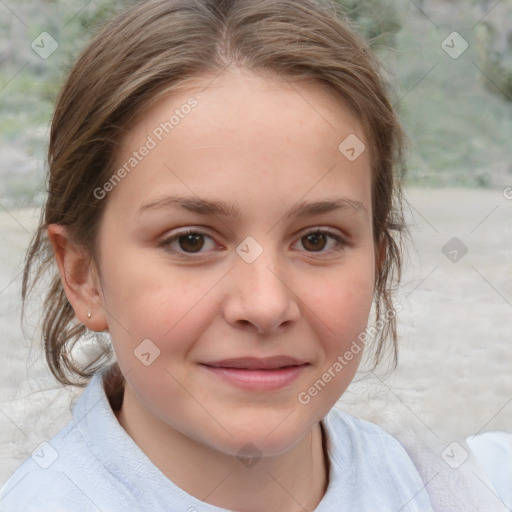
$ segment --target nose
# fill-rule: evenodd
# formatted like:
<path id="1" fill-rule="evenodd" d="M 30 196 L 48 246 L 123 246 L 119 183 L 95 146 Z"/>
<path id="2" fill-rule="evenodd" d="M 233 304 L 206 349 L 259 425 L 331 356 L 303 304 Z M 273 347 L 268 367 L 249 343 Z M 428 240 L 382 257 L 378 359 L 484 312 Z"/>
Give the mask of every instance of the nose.
<path id="1" fill-rule="evenodd" d="M 298 321 L 300 316 L 299 299 L 293 290 L 293 284 L 278 263 L 278 255 L 270 254 L 271 250 L 265 250 L 255 261 L 249 263 L 238 257 L 234 263 L 235 267 L 229 274 L 230 284 L 224 308 L 224 315 L 227 322 L 234 327 L 255 330 L 261 334 L 276 333 Z"/>

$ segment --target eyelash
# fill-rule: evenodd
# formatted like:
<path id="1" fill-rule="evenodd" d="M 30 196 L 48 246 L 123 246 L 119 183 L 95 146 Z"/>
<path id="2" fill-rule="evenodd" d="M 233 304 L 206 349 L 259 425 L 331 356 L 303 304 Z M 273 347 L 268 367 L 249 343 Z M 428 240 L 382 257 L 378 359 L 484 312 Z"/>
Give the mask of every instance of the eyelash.
<path id="1" fill-rule="evenodd" d="M 177 250 L 172 247 L 173 243 L 178 241 L 182 237 L 191 234 L 203 236 L 214 240 L 211 236 L 197 229 L 191 228 L 185 228 L 160 241 L 157 245 L 165 250 L 184 257 L 198 257 L 205 254 L 204 252 L 185 252 L 181 250 Z M 337 242 L 338 247 L 325 251 L 305 251 L 310 254 L 326 254 L 333 251 L 340 251 L 350 245 L 347 241 L 336 232 L 328 228 L 322 228 L 318 227 L 306 232 L 300 236 L 298 240 L 312 234 L 322 234 L 326 235 Z"/>

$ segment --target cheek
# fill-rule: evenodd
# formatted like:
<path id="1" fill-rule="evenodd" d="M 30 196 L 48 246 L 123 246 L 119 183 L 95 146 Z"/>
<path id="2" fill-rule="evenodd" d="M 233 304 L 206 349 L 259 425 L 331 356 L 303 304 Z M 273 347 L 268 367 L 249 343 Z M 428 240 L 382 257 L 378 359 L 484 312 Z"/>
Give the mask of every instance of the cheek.
<path id="1" fill-rule="evenodd" d="M 372 270 L 357 272 L 347 268 L 346 272 L 341 272 L 325 286 L 319 286 L 316 293 L 310 294 L 308 300 L 311 322 L 315 327 L 320 343 L 318 347 L 318 364 L 313 375 L 303 387 L 297 397 L 298 402 L 314 411 L 314 417 L 319 419 L 325 416 L 346 390 L 355 376 L 364 351 L 364 345 L 361 341 L 360 334 L 365 332 L 372 304 L 373 294 L 373 275 Z M 372 269 L 369 264 L 366 269 Z"/>
<path id="2" fill-rule="evenodd" d="M 193 340 L 199 338 L 201 334 L 213 320 L 214 313 L 209 295 L 223 276 L 219 272 L 203 273 L 200 278 L 186 269 L 171 269 L 161 265 L 149 265 L 127 260 L 112 270 L 108 277 L 106 289 L 108 290 L 106 308 L 109 319 L 109 328 L 119 362 L 127 369 L 139 363 L 135 358 L 143 348 L 138 347 L 144 342 L 149 349 L 159 355 L 159 363 L 168 358 L 167 364 L 173 364 L 182 358 L 190 348 Z M 123 275 L 130 277 L 123 279 Z"/>
<path id="3" fill-rule="evenodd" d="M 318 371 L 318 377 L 324 382 L 329 382 L 328 389 L 325 398 L 330 397 L 327 402 L 336 401 L 349 385 L 356 372 L 364 350 L 364 338 L 360 335 L 365 333 L 372 305 L 374 292 L 374 282 L 373 259 L 362 254 L 358 254 L 357 265 L 348 265 L 335 276 L 331 276 L 329 282 L 317 287 L 315 292 L 309 294 L 308 305 L 311 309 L 312 315 L 317 317 L 316 324 L 321 333 L 322 355 Z"/>
<path id="4" fill-rule="evenodd" d="M 113 248 L 110 257 L 105 259 L 104 276 L 106 294 L 105 301 L 107 312 L 111 314 L 113 321 L 126 325 L 126 331 L 136 330 L 138 334 L 145 334 L 136 327 L 140 325 L 143 330 L 150 325 L 155 326 L 152 319 L 166 315 L 170 323 L 170 316 L 178 316 L 179 308 L 183 306 L 190 287 L 185 287 L 179 272 L 169 270 L 160 262 L 148 258 L 143 250 L 134 250 L 127 242 L 120 241 L 117 247 Z"/>
<path id="5" fill-rule="evenodd" d="M 336 275 L 330 276 L 329 281 L 312 289 L 308 294 L 308 302 L 314 312 L 318 312 L 318 316 L 323 322 L 325 329 L 329 334 L 329 338 L 344 340 L 349 336 L 355 336 L 366 327 L 372 304 L 374 292 L 374 277 L 373 262 L 369 257 L 367 263 L 361 262 L 358 268 L 351 266 L 341 271 Z"/>

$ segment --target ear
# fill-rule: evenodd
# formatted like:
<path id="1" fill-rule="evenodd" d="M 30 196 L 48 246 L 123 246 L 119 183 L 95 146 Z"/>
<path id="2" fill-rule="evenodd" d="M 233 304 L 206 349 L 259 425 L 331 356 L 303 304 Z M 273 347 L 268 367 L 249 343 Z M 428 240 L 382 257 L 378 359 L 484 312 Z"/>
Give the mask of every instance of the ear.
<path id="1" fill-rule="evenodd" d="M 101 331 L 108 330 L 107 319 L 103 307 L 103 296 L 101 290 L 101 285 L 96 267 L 89 255 L 82 249 L 74 245 L 65 227 L 57 224 L 49 224 L 47 233 L 52 245 L 54 254 L 59 270 L 62 284 L 66 295 L 75 312 L 77 319 L 93 331 Z"/>

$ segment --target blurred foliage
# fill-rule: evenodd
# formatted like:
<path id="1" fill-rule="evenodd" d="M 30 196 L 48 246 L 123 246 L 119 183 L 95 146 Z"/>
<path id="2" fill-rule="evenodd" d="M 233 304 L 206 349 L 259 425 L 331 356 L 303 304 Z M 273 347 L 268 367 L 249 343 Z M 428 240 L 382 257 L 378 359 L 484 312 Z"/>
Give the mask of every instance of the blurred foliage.
<path id="1" fill-rule="evenodd" d="M 13 16 L 0 17 L 0 30 L 2 42 L 6 42 L 0 51 L 0 89 L 16 73 L 16 88 L 14 94 L 0 96 L 0 110 L 17 110 L 18 102 L 22 102 L 29 98 L 34 98 L 45 103 L 53 103 L 61 83 L 79 53 L 103 23 L 115 13 L 129 4 L 129 0 L 94 0 L 47 0 L 36 2 L 21 0 L 12 10 Z M 49 59 L 41 59 L 35 54 L 27 43 L 27 39 L 31 42 L 43 32 L 47 32 L 58 42 L 58 48 Z"/>
<path id="2" fill-rule="evenodd" d="M 44 193 L 44 160 L 47 147 L 48 129 L 56 97 L 65 78 L 77 56 L 91 38 L 112 15 L 130 4 L 129 0 L 16 0 L 0 1 L 0 148 L 2 155 L 0 162 L 0 197 L 4 205 L 28 205 L 39 204 Z M 58 47 L 50 57 L 44 59 L 36 54 L 30 44 L 44 32 L 48 33 L 58 42 Z"/>
<path id="3" fill-rule="evenodd" d="M 475 30 L 479 64 L 487 77 L 483 84 L 490 91 L 500 95 L 507 100 L 512 102 L 512 0 L 501 0 L 499 8 L 495 9 L 496 5 L 484 0 L 473 0 L 483 16 L 481 22 L 476 25 Z"/>
<path id="4" fill-rule="evenodd" d="M 397 2 L 393 0 L 336 0 L 345 10 L 356 26 L 365 37 L 373 46 L 382 45 L 389 47 L 394 47 L 396 43 L 396 33 L 401 29 L 401 24 L 397 7 Z"/>

